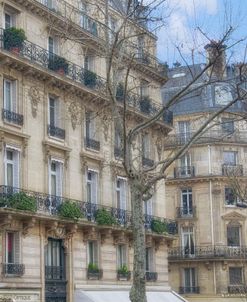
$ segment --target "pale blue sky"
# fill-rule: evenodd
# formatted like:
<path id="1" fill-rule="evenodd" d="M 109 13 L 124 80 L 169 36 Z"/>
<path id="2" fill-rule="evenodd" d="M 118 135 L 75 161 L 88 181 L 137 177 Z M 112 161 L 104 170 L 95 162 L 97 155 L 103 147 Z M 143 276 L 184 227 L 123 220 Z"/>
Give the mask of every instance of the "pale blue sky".
<path id="1" fill-rule="evenodd" d="M 234 30 L 226 44 L 229 46 L 235 43 L 240 39 L 244 39 L 243 42 L 228 50 L 227 55 L 231 62 L 246 61 L 245 54 L 247 31 L 247 0 L 167 0 L 170 6 L 162 8 L 164 17 L 169 11 L 170 15 L 166 20 L 167 25 L 158 32 L 158 57 L 163 61 L 167 61 L 170 65 L 177 60 L 182 63 L 181 57 L 175 47 L 179 46 L 184 57 L 191 63 L 191 50 L 195 49 L 195 62 L 202 62 L 205 60 L 203 47 L 207 42 L 207 40 L 200 31 L 204 32 L 211 39 L 217 40 L 222 37 L 226 30 L 231 25 Z M 198 49 L 202 55 L 198 55 Z"/>

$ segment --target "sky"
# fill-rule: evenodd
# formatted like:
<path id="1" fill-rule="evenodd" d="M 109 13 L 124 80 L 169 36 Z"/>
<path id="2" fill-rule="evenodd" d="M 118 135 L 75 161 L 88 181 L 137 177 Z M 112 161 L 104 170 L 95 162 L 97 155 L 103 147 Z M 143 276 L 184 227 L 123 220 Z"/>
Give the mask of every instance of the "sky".
<path id="1" fill-rule="evenodd" d="M 229 63 L 234 63 L 247 60 L 246 48 L 247 42 L 247 0 L 167 0 L 161 11 L 165 21 L 165 25 L 156 32 L 158 39 L 158 46 L 157 55 L 160 60 L 168 62 L 170 67 L 177 61 L 185 65 L 185 61 L 190 64 L 194 61 L 197 63 L 205 63 L 205 54 L 204 47 L 211 39 L 220 40 L 231 26 L 233 30 L 229 38 L 225 43 L 228 47 L 227 56 Z M 238 41 L 244 39 L 239 43 Z"/>

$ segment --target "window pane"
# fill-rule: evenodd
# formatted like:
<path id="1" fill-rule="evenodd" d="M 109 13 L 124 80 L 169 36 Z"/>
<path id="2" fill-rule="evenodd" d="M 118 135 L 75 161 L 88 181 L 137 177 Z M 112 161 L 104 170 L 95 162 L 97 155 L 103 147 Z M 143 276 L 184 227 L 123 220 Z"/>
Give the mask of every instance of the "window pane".
<path id="1" fill-rule="evenodd" d="M 230 267 L 229 270 L 229 278 L 230 284 L 235 285 L 241 285 L 243 283 L 242 276 L 242 268 L 236 267 Z"/>
<path id="2" fill-rule="evenodd" d="M 13 186 L 13 164 L 8 163 L 7 166 L 7 186 Z"/>
<path id="3" fill-rule="evenodd" d="M 10 111 L 12 110 L 11 105 L 11 82 L 6 80 L 4 82 L 5 87 L 4 92 L 4 97 L 5 109 Z"/>
<path id="4" fill-rule="evenodd" d="M 14 263 L 14 233 L 7 233 L 6 248 L 7 248 L 7 263 Z"/>
<path id="5" fill-rule="evenodd" d="M 230 152 L 223 152 L 223 156 L 224 164 L 231 165 L 236 165 L 236 152 L 232 152 L 228 151 Z"/>
<path id="6" fill-rule="evenodd" d="M 239 227 L 235 227 L 231 226 L 227 228 L 227 242 L 228 246 L 239 246 L 240 244 L 240 231 Z"/>
<path id="7" fill-rule="evenodd" d="M 56 195 L 56 175 L 51 175 L 51 195 Z"/>

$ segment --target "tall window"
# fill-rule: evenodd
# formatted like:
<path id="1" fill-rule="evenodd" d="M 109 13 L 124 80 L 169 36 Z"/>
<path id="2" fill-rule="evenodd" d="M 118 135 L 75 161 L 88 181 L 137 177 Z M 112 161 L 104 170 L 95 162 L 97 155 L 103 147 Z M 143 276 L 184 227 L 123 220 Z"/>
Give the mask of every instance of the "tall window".
<path id="1" fill-rule="evenodd" d="M 48 45 L 49 57 L 50 57 L 54 54 L 58 54 L 58 43 L 57 39 L 51 36 L 49 36 L 48 39 Z"/>
<path id="2" fill-rule="evenodd" d="M 149 199 L 144 201 L 144 214 L 147 215 L 151 216 L 153 212 L 153 202 L 152 198 Z"/>
<path id="3" fill-rule="evenodd" d="M 117 204 L 117 208 L 121 209 L 126 210 L 127 206 L 127 183 L 126 179 L 118 177 L 117 176 L 116 184 L 116 188 Z"/>
<path id="4" fill-rule="evenodd" d="M 5 11 L 4 14 L 4 25 L 5 29 L 12 28 L 10 27 L 15 27 L 16 25 L 16 15 L 13 13 L 9 11 Z"/>
<path id="5" fill-rule="evenodd" d="M 60 108 L 60 104 L 59 100 L 53 97 L 49 97 L 49 122 L 51 127 L 61 127 L 61 117 Z"/>
<path id="6" fill-rule="evenodd" d="M 188 121 L 179 121 L 178 123 L 179 137 L 180 143 L 186 143 L 190 137 L 190 122 Z"/>
<path id="7" fill-rule="evenodd" d="M 117 20 L 113 17 L 110 16 L 109 19 L 109 41 L 112 43 L 114 40 L 115 33 L 117 29 Z"/>
<path id="8" fill-rule="evenodd" d="M 229 133 L 230 134 L 234 132 L 234 121 L 231 119 L 223 118 L 222 121 L 222 131 L 226 133 Z"/>
<path id="9" fill-rule="evenodd" d="M 237 197 L 234 193 L 233 189 L 228 187 L 226 187 L 225 190 L 225 204 L 228 205 L 236 205 L 237 201 Z"/>
<path id="10" fill-rule="evenodd" d="M 178 171 L 179 176 L 181 176 L 188 177 L 193 175 L 193 171 L 191 165 L 191 157 L 189 153 L 185 153 L 180 159 L 180 167 Z"/>
<path id="11" fill-rule="evenodd" d="M 149 83 L 146 81 L 142 81 L 140 85 L 140 93 L 141 99 L 142 99 L 149 96 Z"/>
<path id="12" fill-rule="evenodd" d="M 87 202 L 97 204 L 98 202 L 98 174 L 96 171 L 88 170 L 87 173 Z"/>
<path id="13" fill-rule="evenodd" d="M 229 267 L 229 281 L 230 285 L 242 285 L 243 283 L 243 272 L 241 267 Z"/>
<path id="14" fill-rule="evenodd" d="M 90 139 L 94 139 L 96 135 L 96 122 L 95 117 L 93 113 L 93 112 L 88 111 L 87 113 L 86 111 L 86 138 Z"/>
<path id="15" fill-rule="evenodd" d="M 98 256 L 98 242 L 96 241 L 89 241 L 88 244 L 88 264 L 94 264 L 98 266 L 99 261 Z"/>
<path id="16" fill-rule="evenodd" d="M 64 279 L 65 277 L 65 257 L 64 248 L 62 244 L 62 240 L 58 239 L 48 238 L 48 243 L 45 247 L 45 267 L 46 265 L 45 275 L 46 279 L 59 280 Z"/>
<path id="17" fill-rule="evenodd" d="M 17 96 L 16 85 L 16 81 L 11 80 L 7 79 L 4 79 L 3 81 L 4 87 L 3 88 L 4 96 L 4 109 L 13 112 L 17 112 Z"/>
<path id="18" fill-rule="evenodd" d="M 50 163 L 50 181 L 49 192 L 51 195 L 58 196 L 62 196 L 63 188 L 62 183 L 64 182 L 62 181 L 63 175 L 63 163 L 55 160 L 51 160 Z"/>
<path id="19" fill-rule="evenodd" d="M 195 268 L 184 268 L 184 293 L 192 293 L 196 292 L 196 272 Z"/>
<path id="20" fill-rule="evenodd" d="M 231 166 L 235 166 L 237 163 L 237 152 L 231 151 L 224 151 L 223 154 L 223 158 L 224 164 Z"/>
<path id="21" fill-rule="evenodd" d="M 146 272 L 153 272 L 154 270 L 154 265 L 153 252 L 153 248 L 149 247 L 147 249 L 146 247 L 145 254 L 145 264 Z"/>
<path id="22" fill-rule="evenodd" d="M 127 252 L 126 245 L 118 245 L 117 248 L 117 267 L 120 268 L 127 265 Z"/>
<path id="23" fill-rule="evenodd" d="M 20 153 L 18 150 L 14 150 L 9 147 L 6 147 L 5 152 L 5 185 L 18 188 L 19 186 L 19 157 Z"/>
<path id="24" fill-rule="evenodd" d="M 227 245 L 230 246 L 236 247 L 240 246 L 240 227 L 238 226 L 234 226 L 228 225 L 227 228 Z"/>
<path id="25" fill-rule="evenodd" d="M 182 240 L 183 254 L 189 256 L 193 256 L 195 253 L 194 236 L 194 232 L 193 227 L 183 227 L 182 230 Z"/>
<path id="26" fill-rule="evenodd" d="M 149 155 L 151 155 L 150 138 L 148 133 L 144 134 L 142 136 L 142 149 L 143 157 L 148 159 L 148 158 L 152 157 Z"/>
<path id="27" fill-rule="evenodd" d="M 144 38 L 143 36 L 139 36 L 137 42 L 137 58 L 142 59 L 144 58 L 144 54 L 145 44 Z"/>
<path id="28" fill-rule="evenodd" d="M 193 214 L 192 201 L 192 189 L 190 188 L 186 188 L 188 189 L 182 189 L 181 192 L 181 201 L 182 213 L 180 213 L 184 216 L 192 215 Z"/>
<path id="29" fill-rule="evenodd" d="M 20 242 L 19 233 L 17 232 L 8 231 L 7 230 L 5 239 L 6 245 L 6 255 L 5 260 L 7 264 L 18 264 L 20 260 Z"/>
<path id="30" fill-rule="evenodd" d="M 92 55 L 86 55 L 84 58 L 84 66 L 85 70 L 87 70 L 94 71 L 95 69 L 95 57 Z"/>

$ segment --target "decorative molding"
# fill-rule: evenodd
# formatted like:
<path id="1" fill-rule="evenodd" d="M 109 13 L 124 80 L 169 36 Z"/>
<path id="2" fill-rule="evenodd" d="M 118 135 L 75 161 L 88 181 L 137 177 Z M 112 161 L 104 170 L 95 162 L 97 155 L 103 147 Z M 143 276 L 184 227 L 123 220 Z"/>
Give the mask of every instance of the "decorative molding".
<path id="1" fill-rule="evenodd" d="M 30 230 L 31 229 L 35 226 L 36 220 L 34 217 L 32 218 L 28 221 L 23 222 L 23 228 L 22 233 L 25 238 L 26 234 L 27 236 Z"/>
<path id="2" fill-rule="evenodd" d="M 101 244 L 104 244 L 106 240 L 112 238 L 112 230 L 110 229 L 102 229 L 104 230 L 100 230 Z"/>
<path id="3" fill-rule="evenodd" d="M 73 130 L 75 130 L 77 125 L 78 125 L 82 124 L 83 118 L 82 109 L 81 104 L 77 101 L 72 101 L 68 106 L 68 112 L 70 116 L 71 122 L 71 123 Z"/>
<path id="4" fill-rule="evenodd" d="M 40 103 L 41 99 L 39 91 L 37 87 L 33 86 L 31 88 L 30 86 L 29 94 L 28 92 L 31 101 L 32 115 L 35 119 L 37 117 L 38 105 Z"/>
<path id="5" fill-rule="evenodd" d="M 52 150 L 57 150 L 58 152 L 63 153 L 63 158 L 61 159 L 64 159 L 64 166 L 67 167 L 70 155 L 70 153 L 72 149 L 64 146 L 47 141 L 43 141 L 42 144 L 43 144 L 44 152 L 44 160 L 47 164 L 49 160 L 49 159 L 53 154 L 54 151 Z M 53 155 L 56 156 L 56 155 L 57 154 Z"/>
<path id="6" fill-rule="evenodd" d="M 2 218 L 0 224 L 0 228 L 3 228 L 10 227 L 13 220 L 13 218 L 11 214 L 7 214 L 9 215 L 4 215 L 4 216 L 3 220 Z"/>
<path id="7" fill-rule="evenodd" d="M 228 266 L 228 262 L 226 261 L 222 261 L 222 268 L 223 270 L 227 270 Z"/>
<path id="8" fill-rule="evenodd" d="M 83 239 L 84 243 L 85 243 L 90 240 L 93 241 L 98 241 L 99 239 L 99 234 L 98 232 L 94 226 L 87 228 L 83 233 Z"/>
<path id="9" fill-rule="evenodd" d="M 114 238 L 114 245 L 127 244 L 129 242 L 128 238 L 125 233 L 124 231 L 119 231 L 121 232 L 115 232 L 113 236 Z"/>
<path id="10" fill-rule="evenodd" d="M 207 270 L 210 271 L 212 268 L 212 264 L 208 261 L 206 262 L 204 262 L 204 264 Z"/>
<path id="11" fill-rule="evenodd" d="M 3 127 L 0 127 L 0 152 L 3 150 L 5 142 L 6 143 L 8 143 L 8 136 L 13 136 L 17 139 L 19 140 L 19 144 L 20 144 L 22 148 L 23 155 L 25 158 L 26 153 L 26 149 L 28 145 L 28 140 L 30 137 L 30 136 L 19 132 L 11 129 L 7 129 Z"/>
<path id="12" fill-rule="evenodd" d="M 242 221 L 246 220 L 246 216 L 235 211 L 233 211 L 233 212 L 225 214 L 226 215 L 221 216 L 223 220 L 234 221 L 240 221 L 238 220 Z"/>
<path id="13" fill-rule="evenodd" d="M 152 247 L 153 245 L 153 239 L 151 235 L 146 235 L 146 247 Z"/>
<path id="14" fill-rule="evenodd" d="M 89 165 L 88 164 L 88 160 L 95 161 L 98 163 L 99 171 L 101 172 L 104 167 L 104 158 L 99 156 L 95 154 L 90 154 L 85 152 L 81 152 L 80 155 L 80 159 L 81 167 L 82 171 L 86 171 L 86 169 Z"/>

